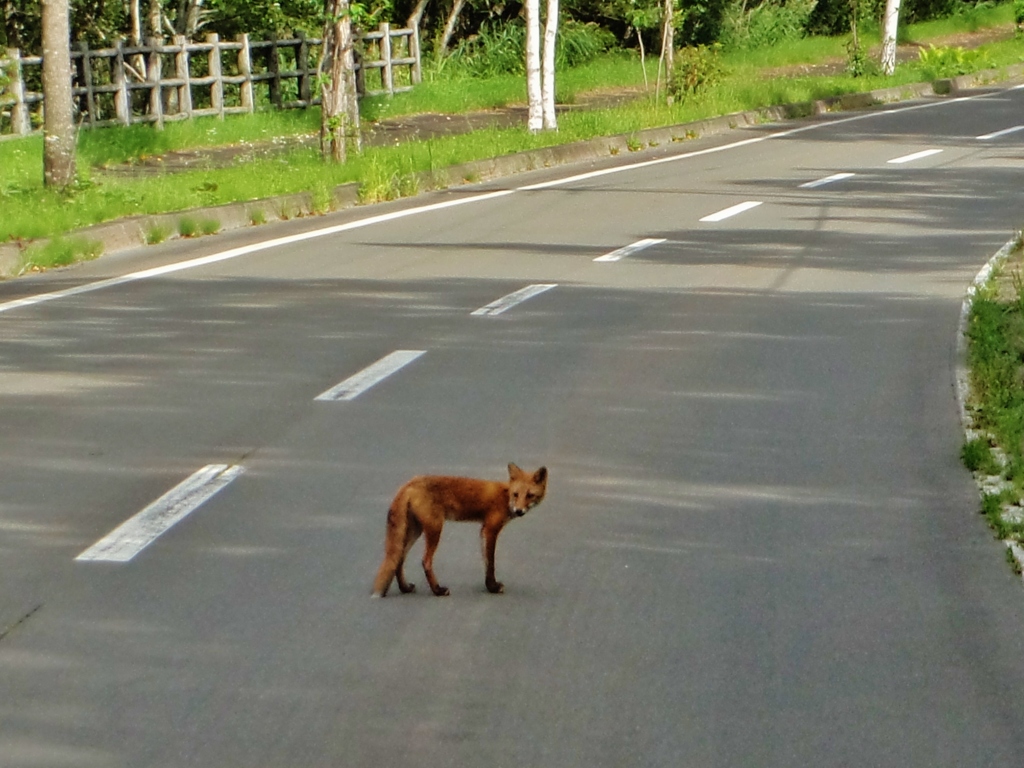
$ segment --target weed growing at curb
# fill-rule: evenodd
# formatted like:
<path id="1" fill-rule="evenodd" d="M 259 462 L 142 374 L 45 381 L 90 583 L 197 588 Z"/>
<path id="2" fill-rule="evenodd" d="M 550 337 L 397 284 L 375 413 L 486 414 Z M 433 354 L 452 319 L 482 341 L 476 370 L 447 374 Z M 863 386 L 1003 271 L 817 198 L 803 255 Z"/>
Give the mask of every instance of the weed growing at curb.
<path id="1" fill-rule="evenodd" d="M 20 270 L 22 273 L 32 271 L 40 271 L 69 265 L 81 261 L 95 259 L 101 255 L 103 247 L 101 242 L 80 237 L 56 237 L 46 243 L 30 247 L 25 253 Z"/>
<path id="2" fill-rule="evenodd" d="M 147 229 L 144 235 L 145 243 L 151 245 L 158 244 L 163 242 L 171 235 L 171 231 L 168 227 L 161 225 L 155 225 Z"/>
<path id="3" fill-rule="evenodd" d="M 199 230 L 199 225 L 194 218 L 187 216 L 178 220 L 177 230 L 179 235 L 184 238 L 190 238 L 196 236 Z"/>

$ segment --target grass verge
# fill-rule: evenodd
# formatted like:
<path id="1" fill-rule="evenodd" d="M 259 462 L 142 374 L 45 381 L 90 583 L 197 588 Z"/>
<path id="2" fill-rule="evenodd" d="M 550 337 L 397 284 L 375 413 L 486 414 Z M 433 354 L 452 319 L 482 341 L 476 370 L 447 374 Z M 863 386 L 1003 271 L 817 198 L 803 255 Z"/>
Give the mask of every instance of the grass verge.
<path id="1" fill-rule="evenodd" d="M 1024 546 L 1024 251 L 1019 237 L 1016 246 L 996 268 L 987 283 L 978 289 L 973 299 L 966 328 L 967 342 L 967 361 L 970 390 L 966 406 L 971 425 L 961 452 L 963 463 L 978 477 L 982 490 L 981 512 L 997 537 L 1011 549 L 1008 559 L 1019 573 L 1020 565 L 1012 554 L 1011 545 Z"/>

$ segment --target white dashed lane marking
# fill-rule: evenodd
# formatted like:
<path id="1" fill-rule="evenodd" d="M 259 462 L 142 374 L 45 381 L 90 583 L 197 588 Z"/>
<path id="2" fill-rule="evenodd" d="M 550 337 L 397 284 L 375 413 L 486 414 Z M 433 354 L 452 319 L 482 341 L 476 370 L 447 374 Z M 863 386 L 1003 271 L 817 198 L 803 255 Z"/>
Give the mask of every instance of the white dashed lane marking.
<path id="1" fill-rule="evenodd" d="M 759 201 L 747 201 L 706 216 L 700 219 L 701 222 L 713 223 L 722 221 L 759 206 L 763 203 Z"/>
<path id="2" fill-rule="evenodd" d="M 643 250 L 665 242 L 665 238 L 646 238 L 601 256 L 594 259 L 595 262 L 615 262 Z"/>
<path id="3" fill-rule="evenodd" d="M 941 153 L 943 149 L 929 149 L 888 160 L 888 164 L 903 164 L 908 163 Z"/>
<path id="4" fill-rule="evenodd" d="M 128 562 L 160 536 L 237 478 L 243 471 L 242 466 L 217 464 L 206 466 L 162 496 L 76 557 L 77 561 Z"/>
<path id="5" fill-rule="evenodd" d="M 848 172 L 834 174 L 823 178 L 808 182 L 799 185 L 799 188 L 804 188 L 809 189 L 823 186 L 851 178 L 856 174 Z"/>
<path id="6" fill-rule="evenodd" d="M 412 362 L 424 354 L 426 350 L 396 350 L 355 374 L 349 377 L 330 389 L 317 396 L 314 400 L 330 402 L 352 400 L 367 390 Z"/>
<path id="7" fill-rule="evenodd" d="M 1019 125 L 976 137 L 976 140 L 983 141 L 993 140 L 1014 133 L 1024 130 L 1024 125 Z"/>
<path id="8" fill-rule="evenodd" d="M 472 312 L 471 316 L 496 316 L 521 303 L 531 298 L 558 286 L 555 284 L 532 284 L 500 298 Z"/>

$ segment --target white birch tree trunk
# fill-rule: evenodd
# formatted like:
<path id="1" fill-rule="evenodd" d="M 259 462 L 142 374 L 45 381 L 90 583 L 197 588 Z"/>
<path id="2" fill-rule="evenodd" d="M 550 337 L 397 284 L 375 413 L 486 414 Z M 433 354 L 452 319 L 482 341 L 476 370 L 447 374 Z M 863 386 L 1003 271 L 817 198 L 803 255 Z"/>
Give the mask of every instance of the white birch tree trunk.
<path id="1" fill-rule="evenodd" d="M 559 0 L 547 0 L 545 30 L 543 44 L 542 82 L 541 90 L 542 100 L 542 126 L 544 130 L 557 130 L 557 121 L 555 107 L 555 59 L 556 43 L 559 15 Z"/>
<path id="2" fill-rule="evenodd" d="M 75 136 L 73 115 L 70 46 L 69 0 L 42 0 L 42 32 L 43 54 L 42 77 L 44 96 L 44 141 L 43 158 L 44 182 L 47 187 L 65 188 L 75 180 Z"/>
<path id="3" fill-rule="evenodd" d="M 525 0 L 526 28 L 526 69 L 528 112 L 528 130 L 533 133 L 539 132 L 543 127 L 542 93 L 540 47 L 539 0 Z"/>
<path id="4" fill-rule="evenodd" d="M 881 66 L 884 74 L 890 75 L 894 73 L 896 61 L 897 34 L 900 5 L 900 0 L 887 0 L 884 21 Z"/>

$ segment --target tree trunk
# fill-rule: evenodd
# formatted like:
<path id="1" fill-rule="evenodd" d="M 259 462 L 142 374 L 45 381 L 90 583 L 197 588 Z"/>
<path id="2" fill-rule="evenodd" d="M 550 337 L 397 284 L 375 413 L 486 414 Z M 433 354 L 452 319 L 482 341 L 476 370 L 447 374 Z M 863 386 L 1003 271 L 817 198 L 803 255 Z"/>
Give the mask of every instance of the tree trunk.
<path id="1" fill-rule="evenodd" d="M 543 45 L 542 87 L 541 85 L 543 130 L 557 130 L 557 121 L 555 109 L 555 59 L 556 43 L 559 15 L 559 0 L 547 0 L 545 31 Z"/>
<path id="2" fill-rule="evenodd" d="M 65 188 L 75 181 L 75 136 L 72 108 L 69 5 L 68 0 L 42 0 L 43 73 L 44 111 L 44 182 L 47 187 Z"/>
<path id="3" fill-rule="evenodd" d="M 542 90 L 540 52 L 539 0 L 526 0 L 525 5 L 526 27 L 526 69 L 528 112 L 528 130 L 533 133 L 539 132 L 543 127 Z"/>
<path id="4" fill-rule="evenodd" d="M 454 33 L 455 26 L 458 20 L 458 17 L 465 4 L 466 0 L 455 0 L 443 32 L 436 54 L 436 60 L 440 61 L 446 53 L 450 40 Z"/>
<path id="5" fill-rule="evenodd" d="M 406 24 L 407 28 L 414 29 L 418 28 L 420 24 L 429 0 L 419 0 L 410 16 L 409 16 Z"/>
<path id="6" fill-rule="evenodd" d="M 149 0 L 149 5 L 146 17 L 147 23 L 147 37 L 162 37 L 161 27 L 162 9 L 160 0 Z"/>
<path id="7" fill-rule="evenodd" d="M 674 0 L 664 0 L 662 27 L 661 54 L 659 60 L 658 75 L 656 86 L 656 99 L 660 98 L 660 88 L 662 68 L 664 65 L 666 88 L 670 89 L 674 71 Z"/>
<path id="8" fill-rule="evenodd" d="M 142 33 L 142 24 L 141 17 L 140 0 L 130 0 L 129 5 L 129 41 L 132 46 L 136 46 L 140 45 L 143 38 Z"/>
<path id="9" fill-rule="evenodd" d="M 881 58 L 881 66 L 884 74 L 890 75 L 894 73 L 896 61 L 897 34 L 900 5 L 900 0 L 887 0 L 884 23 L 882 53 Z"/>
<path id="10" fill-rule="evenodd" d="M 349 149 L 359 152 L 360 146 L 358 105 L 355 84 L 353 37 L 351 19 L 349 12 L 349 0 L 328 0 L 327 12 L 320 60 L 318 64 L 318 79 L 321 83 L 321 118 L 320 145 L 323 159 L 338 162 L 345 162 Z"/>

